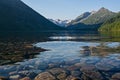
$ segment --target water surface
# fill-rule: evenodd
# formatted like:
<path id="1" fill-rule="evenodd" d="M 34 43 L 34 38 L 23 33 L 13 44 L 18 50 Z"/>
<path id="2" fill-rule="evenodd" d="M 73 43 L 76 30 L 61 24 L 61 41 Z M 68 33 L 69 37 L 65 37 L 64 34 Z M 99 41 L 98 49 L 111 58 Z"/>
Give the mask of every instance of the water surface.
<path id="1" fill-rule="evenodd" d="M 48 36 L 48 40 L 46 41 L 34 43 L 33 45 L 37 47 L 41 47 L 45 49 L 48 49 L 49 51 L 42 52 L 34 58 L 33 59 L 25 60 L 22 62 L 18 62 L 14 64 L 10 65 L 8 65 L 0 66 L 0 76 L 6 76 L 8 77 L 13 75 L 17 75 L 19 74 L 23 76 L 28 76 L 28 74 L 26 73 L 32 72 L 30 73 L 35 73 L 36 75 L 30 77 L 33 78 L 38 74 L 49 70 L 53 68 L 61 68 L 66 70 L 71 72 L 71 68 L 69 71 L 69 67 L 73 66 L 75 68 L 79 63 L 79 68 L 76 70 L 81 71 L 82 74 L 85 72 L 81 69 L 84 67 L 88 69 L 92 70 L 91 66 L 95 66 L 94 67 L 97 71 L 95 72 L 99 72 L 102 75 L 104 80 L 111 78 L 115 73 L 119 73 L 120 71 L 120 52 L 118 51 L 113 51 L 109 52 L 105 51 L 95 52 L 91 50 L 92 47 L 96 47 L 100 48 L 105 47 L 112 49 L 110 48 L 116 48 L 120 46 L 120 42 L 118 41 L 113 41 L 111 40 L 106 42 L 102 39 L 110 39 L 109 37 L 101 36 L 98 34 L 81 34 L 77 35 L 73 34 L 61 33 L 62 34 L 55 34 L 51 36 Z"/>

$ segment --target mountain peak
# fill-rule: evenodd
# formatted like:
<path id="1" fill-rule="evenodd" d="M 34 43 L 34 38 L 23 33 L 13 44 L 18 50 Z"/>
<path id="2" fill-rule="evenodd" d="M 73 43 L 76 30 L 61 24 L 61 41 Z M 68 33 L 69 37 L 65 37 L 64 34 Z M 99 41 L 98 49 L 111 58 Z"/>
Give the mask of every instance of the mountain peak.
<path id="1" fill-rule="evenodd" d="M 85 15 L 86 13 L 83 14 L 79 16 L 74 20 L 72 21 L 70 25 L 72 24 L 73 25 L 77 25 L 78 24 L 79 26 L 79 23 L 83 23 L 88 25 L 99 24 L 100 24 L 109 19 L 115 15 L 115 13 L 103 7 L 101 8 L 97 11 L 93 11 L 89 13 L 91 14 Z"/>
<path id="2" fill-rule="evenodd" d="M 101 7 L 100 9 L 107 9 L 105 7 Z"/>
<path id="3" fill-rule="evenodd" d="M 59 26 L 64 27 L 70 22 L 72 21 L 70 20 L 65 20 L 57 19 L 53 20 L 55 19 L 49 19 L 48 17 L 48 21 L 49 20 L 55 24 Z"/>
<path id="4" fill-rule="evenodd" d="M 91 14 L 94 14 L 98 11 L 93 11 L 95 10 L 91 11 Z"/>
<path id="5" fill-rule="evenodd" d="M 103 7 L 98 10 L 99 11 L 110 11 L 106 8 Z"/>

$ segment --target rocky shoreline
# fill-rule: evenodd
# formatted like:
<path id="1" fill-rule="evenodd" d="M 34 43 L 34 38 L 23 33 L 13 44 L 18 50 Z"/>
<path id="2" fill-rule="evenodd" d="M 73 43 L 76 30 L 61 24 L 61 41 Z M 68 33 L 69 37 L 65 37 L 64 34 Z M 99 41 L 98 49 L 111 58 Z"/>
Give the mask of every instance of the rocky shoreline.
<path id="1" fill-rule="evenodd" d="M 0 65 L 12 64 L 18 62 L 23 61 L 25 59 L 29 59 L 34 58 L 35 54 L 36 55 L 41 53 L 39 52 L 46 51 L 46 49 L 36 47 L 31 44 L 33 43 L 27 42 L 10 42 L 4 43 L 6 42 L 0 42 Z"/>

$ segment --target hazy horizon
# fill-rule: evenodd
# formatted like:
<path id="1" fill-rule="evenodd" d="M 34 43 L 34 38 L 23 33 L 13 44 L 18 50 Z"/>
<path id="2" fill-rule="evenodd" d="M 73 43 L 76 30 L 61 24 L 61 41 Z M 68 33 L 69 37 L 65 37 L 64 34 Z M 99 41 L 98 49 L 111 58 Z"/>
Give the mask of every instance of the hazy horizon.
<path id="1" fill-rule="evenodd" d="M 119 4 L 120 2 L 119 0 L 109 0 L 109 3 L 108 1 L 100 0 L 90 0 L 92 1 L 84 0 L 73 0 L 75 1 L 71 0 L 72 1 L 68 0 L 56 0 L 58 1 L 54 0 L 35 0 L 37 1 L 29 0 L 21 0 L 36 11 L 42 15 L 47 18 L 58 19 L 64 20 L 67 19 L 74 19 L 81 14 L 85 12 L 96 11 L 100 9 L 102 7 L 104 7 L 114 12 L 119 12 L 120 8 Z"/>

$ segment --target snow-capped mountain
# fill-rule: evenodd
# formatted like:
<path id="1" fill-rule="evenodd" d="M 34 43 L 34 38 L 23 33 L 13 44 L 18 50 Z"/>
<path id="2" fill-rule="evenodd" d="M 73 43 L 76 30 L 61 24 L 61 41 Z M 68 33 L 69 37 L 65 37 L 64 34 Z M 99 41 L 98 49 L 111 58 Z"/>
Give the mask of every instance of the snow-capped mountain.
<path id="1" fill-rule="evenodd" d="M 69 22 L 71 22 L 71 20 L 62 20 L 58 19 L 54 20 L 55 19 L 49 19 L 50 21 L 57 25 L 61 26 L 62 27 L 66 27 Z"/>

